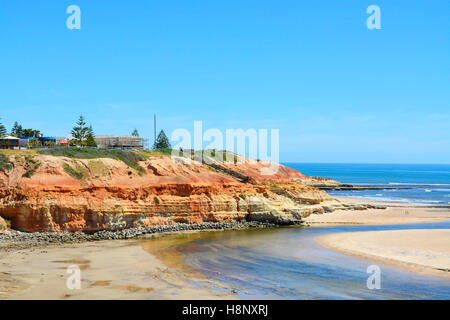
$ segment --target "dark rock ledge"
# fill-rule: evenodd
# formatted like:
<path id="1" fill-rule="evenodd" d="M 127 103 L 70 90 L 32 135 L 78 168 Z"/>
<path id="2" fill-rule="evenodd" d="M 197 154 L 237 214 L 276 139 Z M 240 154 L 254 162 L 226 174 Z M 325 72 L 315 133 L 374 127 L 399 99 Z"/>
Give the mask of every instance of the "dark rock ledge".
<path id="1" fill-rule="evenodd" d="M 267 222 L 256 222 L 231 222 L 227 223 L 221 222 L 216 222 L 196 224 L 179 224 L 158 226 L 142 227 L 118 230 L 116 231 L 100 231 L 93 234 L 88 234 L 79 232 L 75 233 L 40 233 L 42 232 L 30 233 L 22 232 L 14 230 L 3 231 L 0 235 L 0 249 L 22 249 L 30 247 L 69 243 L 80 243 L 90 241 L 112 240 L 125 239 L 131 239 L 150 234 L 158 234 L 185 231 L 198 231 L 236 229 L 249 228 L 261 228 L 276 227 L 281 225 Z M 301 224 L 301 221 L 289 223 L 292 224 Z"/>

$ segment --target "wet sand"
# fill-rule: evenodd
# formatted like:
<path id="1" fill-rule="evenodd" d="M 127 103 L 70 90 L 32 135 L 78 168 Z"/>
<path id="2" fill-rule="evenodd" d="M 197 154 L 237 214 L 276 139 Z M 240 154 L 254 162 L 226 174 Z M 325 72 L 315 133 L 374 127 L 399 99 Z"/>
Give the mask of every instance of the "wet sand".
<path id="1" fill-rule="evenodd" d="M 144 247 L 138 244 L 136 240 L 126 241 L 115 240 L 54 247 L 34 248 L 8 252 L 0 252 L 0 299 L 233 299 L 235 292 L 232 286 L 222 284 L 207 278 L 201 274 L 180 264 L 180 257 L 170 249 L 170 245 L 159 242 L 157 250 L 168 253 L 164 258 L 156 257 L 159 255 L 150 253 L 153 249 L 151 245 Z M 77 265 L 81 271 L 81 290 L 68 290 L 66 283 L 71 274 L 67 274 L 67 267 Z"/>
<path id="2" fill-rule="evenodd" d="M 317 243 L 326 248 L 342 253 L 374 261 L 379 261 L 404 270 L 425 274 L 450 278 L 450 229 L 434 229 L 430 230 L 420 229 L 415 230 L 400 230 L 378 231 L 356 232 L 348 232 L 322 236 L 315 239 Z"/>
<path id="3" fill-rule="evenodd" d="M 352 210 L 338 210 L 331 212 L 317 215 L 317 214 L 312 215 L 304 219 L 306 223 L 312 226 L 352 225 L 376 225 L 399 224 L 413 223 L 434 222 L 445 221 L 450 220 L 450 208 L 444 208 L 393 203 L 370 201 L 366 200 L 338 197 L 334 197 L 343 202 L 358 204 L 359 203 L 370 203 L 376 205 L 383 205 L 388 207 L 385 209 Z"/>

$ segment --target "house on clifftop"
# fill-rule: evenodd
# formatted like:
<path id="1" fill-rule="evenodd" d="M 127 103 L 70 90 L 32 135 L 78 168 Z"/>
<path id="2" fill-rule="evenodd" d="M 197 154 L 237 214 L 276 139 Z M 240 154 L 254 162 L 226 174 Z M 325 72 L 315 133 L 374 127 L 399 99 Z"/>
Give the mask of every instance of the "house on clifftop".
<path id="1" fill-rule="evenodd" d="M 14 149 L 19 148 L 19 138 L 11 136 L 8 136 L 0 138 L 0 149 Z"/>
<path id="2" fill-rule="evenodd" d="M 99 148 L 120 149 L 144 149 L 148 143 L 147 139 L 135 136 L 123 136 L 105 135 L 100 136 L 95 136 L 95 140 Z"/>

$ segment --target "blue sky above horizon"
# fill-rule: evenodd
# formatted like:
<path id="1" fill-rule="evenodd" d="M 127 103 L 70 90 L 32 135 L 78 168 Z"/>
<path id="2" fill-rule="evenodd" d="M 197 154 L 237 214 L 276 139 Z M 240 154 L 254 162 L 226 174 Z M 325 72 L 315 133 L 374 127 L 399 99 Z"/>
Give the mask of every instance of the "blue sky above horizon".
<path id="1" fill-rule="evenodd" d="M 158 115 L 158 126 L 169 134 L 178 127 L 192 130 L 194 120 L 202 120 L 204 128 L 280 129 L 280 162 L 450 163 L 450 1 L 428 1 L 271 1 L 114 1 L 96 0 L 48 1 L 0 0 L 0 121 L 9 129 L 16 120 L 27 128 L 39 129 L 47 135 L 66 136 L 81 113 L 98 134 L 130 134 L 135 127 L 145 137 L 153 137 L 153 113 Z M 80 5 L 82 16 L 81 30 L 68 30 L 66 8 L 72 4 Z M 371 3 L 381 7 L 381 30 L 368 30 L 366 9 Z"/>

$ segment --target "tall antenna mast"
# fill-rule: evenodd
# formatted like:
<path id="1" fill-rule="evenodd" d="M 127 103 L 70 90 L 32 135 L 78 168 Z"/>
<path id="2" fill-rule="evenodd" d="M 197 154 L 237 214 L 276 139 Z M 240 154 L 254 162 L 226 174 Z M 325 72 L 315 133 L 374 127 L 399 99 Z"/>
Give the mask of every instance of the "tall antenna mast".
<path id="1" fill-rule="evenodd" d="M 156 143 L 156 114 L 154 114 L 154 143 Z"/>

